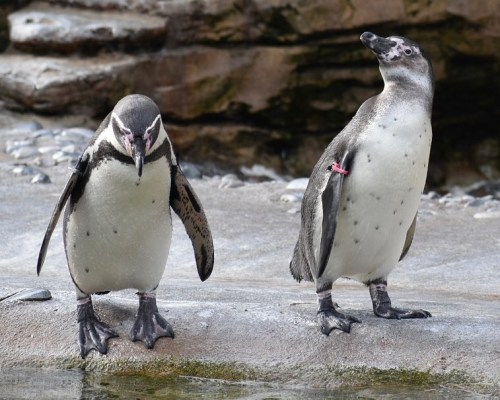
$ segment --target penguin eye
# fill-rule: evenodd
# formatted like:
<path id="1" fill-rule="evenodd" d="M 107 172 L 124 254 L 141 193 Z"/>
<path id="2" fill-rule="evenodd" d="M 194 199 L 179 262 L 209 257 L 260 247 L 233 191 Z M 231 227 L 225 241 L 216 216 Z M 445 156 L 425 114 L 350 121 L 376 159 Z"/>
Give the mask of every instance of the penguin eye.
<path id="1" fill-rule="evenodd" d="M 410 49 L 405 49 L 404 51 L 407 56 L 410 56 L 412 54 L 412 50 Z"/>

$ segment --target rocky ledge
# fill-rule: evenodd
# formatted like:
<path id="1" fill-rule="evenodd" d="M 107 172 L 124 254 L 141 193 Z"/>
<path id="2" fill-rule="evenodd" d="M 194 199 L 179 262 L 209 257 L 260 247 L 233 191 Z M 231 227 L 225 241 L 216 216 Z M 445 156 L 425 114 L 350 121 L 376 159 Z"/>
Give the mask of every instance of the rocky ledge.
<path id="1" fill-rule="evenodd" d="M 467 2 L 456 0 L 442 0 L 426 3 L 391 0 L 373 2 L 336 0 L 240 1 L 187 0 L 183 1 L 117 0 L 53 0 L 49 2 L 36 2 L 10 14 L 10 46 L 6 54 L 0 55 L 0 99 L 7 108 L 53 115 L 82 114 L 102 118 L 123 95 L 133 92 L 148 94 L 159 104 L 178 148 L 187 159 L 197 161 L 201 158 L 228 166 L 262 164 L 287 174 L 307 175 L 327 143 L 346 123 L 362 102 L 379 91 L 381 82 L 375 59 L 359 42 L 359 33 L 370 29 L 385 36 L 396 34 L 410 37 L 423 45 L 433 58 L 437 85 L 433 117 L 434 138 L 429 181 L 433 186 L 450 186 L 500 178 L 500 148 L 495 121 L 499 118 L 495 93 L 500 91 L 498 80 L 500 70 L 497 21 L 500 11 L 497 1 Z"/>
<path id="2" fill-rule="evenodd" d="M 28 138 L 36 138 L 34 143 L 8 143 L 9 153 L 0 153 L 0 201 L 4 218 L 0 228 L 0 244 L 2 279 L 0 286 L 0 369 L 43 367 L 55 369 L 78 369 L 163 376 L 185 375 L 236 381 L 247 380 L 325 388 L 370 386 L 384 384 L 453 388 L 463 395 L 499 395 L 500 310 L 498 296 L 500 260 L 498 230 L 500 218 L 500 202 L 491 197 L 476 197 L 460 193 L 443 196 L 430 192 L 422 197 L 414 243 L 408 255 L 390 276 L 389 289 L 395 305 L 426 308 L 434 316 L 425 320 L 384 320 L 373 316 L 368 290 L 358 283 L 342 279 L 334 284 L 334 298 L 346 312 L 362 320 L 362 324 L 355 324 L 350 334 L 335 333 L 327 337 L 321 335 L 315 323 L 316 297 L 312 283 L 295 283 L 287 270 L 300 224 L 300 203 L 308 178 L 289 181 L 255 167 L 245 172 L 267 176 L 267 182 L 255 183 L 231 175 L 196 178 L 191 181 L 203 204 L 212 229 L 216 252 L 214 273 L 206 283 L 199 283 L 190 242 L 179 220 L 174 219 L 174 233 L 167 269 L 158 289 L 159 308 L 174 327 L 176 339 L 160 339 L 152 351 L 127 339 L 134 320 L 137 302 L 133 289 L 94 298 L 99 315 L 118 332 L 121 337 L 111 340 L 108 356 L 92 353 L 84 360 L 79 359 L 74 294 L 64 255 L 60 227 L 55 231 L 41 277 L 36 277 L 36 259 L 43 235 L 55 203 L 70 173 L 68 166 L 73 159 L 73 151 L 59 161 L 54 156 L 68 146 L 81 146 L 90 132 L 82 128 L 50 128 L 31 123 L 17 127 Z M 32 178 L 14 173 L 20 162 L 34 159 L 48 160 L 43 170 L 52 183 L 30 184 Z M 24 147 L 41 154 L 16 159 L 16 152 Z M 45 153 L 39 149 L 51 148 Z"/>

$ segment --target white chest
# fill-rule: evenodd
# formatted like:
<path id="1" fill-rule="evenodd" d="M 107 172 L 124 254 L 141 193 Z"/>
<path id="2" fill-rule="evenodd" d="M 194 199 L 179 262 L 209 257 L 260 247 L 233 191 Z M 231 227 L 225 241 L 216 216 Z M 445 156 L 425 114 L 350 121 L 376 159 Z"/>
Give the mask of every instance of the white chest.
<path id="1" fill-rule="evenodd" d="M 171 239 L 171 217 L 169 207 L 170 179 L 170 171 L 164 158 L 149 164 L 145 164 L 140 180 L 133 165 L 123 164 L 115 160 L 104 162 L 94 169 L 82 195 L 67 222 L 66 249 L 69 267 L 73 278 L 78 287 L 86 293 L 133 288 L 140 290 L 150 290 L 157 285 L 164 271 Z"/>
<path id="2" fill-rule="evenodd" d="M 421 112 L 408 115 L 394 113 L 374 121 L 360 137 L 354 163 L 349 174 L 345 179 L 337 218 L 337 228 L 331 255 L 327 269 L 332 278 L 347 276 L 364 281 L 385 276 L 395 267 L 402 251 L 407 232 L 416 214 L 426 178 L 432 133 L 429 119 Z"/>

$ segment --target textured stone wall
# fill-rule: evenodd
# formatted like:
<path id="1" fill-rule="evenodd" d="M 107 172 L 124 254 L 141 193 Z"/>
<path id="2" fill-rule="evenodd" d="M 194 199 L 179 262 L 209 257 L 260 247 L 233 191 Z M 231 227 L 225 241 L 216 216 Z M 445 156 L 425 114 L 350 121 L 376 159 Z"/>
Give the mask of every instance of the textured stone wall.
<path id="1" fill-rule="evenodd" d="M 168 130 L 183 158 L 199 162 L 212 161 L 233 165 L 260 163 L 292 175 L 307 175 L 327 143 L 349 120 L 362 102 L 381 89 L 381 81 L 375 57 L 360 44 L 359 35 L 366 29 L 385 36 L 397 34 L 421 42 L 433 59 L 437 84 L 434 111 L 434 140 L 430 179 L 432 185 L 485 178 L 500 179 L 500 147 L 498 94 L 500 90 L 500 2 L 496 0 L 437 0 L 433 1 L 387 0 L 196 0 L 174 1 L 137 0 L 53 0 L 46 3 L 34 3 L 9 15 L 11 48 L 0 57 L 0 98 L 8 108 L 51 114 L 84 113 L 97 117 L 105 115 L 119 98 L 128 93 L 137 92 L 147 94 L 157 101 L 164 115 Z"/>

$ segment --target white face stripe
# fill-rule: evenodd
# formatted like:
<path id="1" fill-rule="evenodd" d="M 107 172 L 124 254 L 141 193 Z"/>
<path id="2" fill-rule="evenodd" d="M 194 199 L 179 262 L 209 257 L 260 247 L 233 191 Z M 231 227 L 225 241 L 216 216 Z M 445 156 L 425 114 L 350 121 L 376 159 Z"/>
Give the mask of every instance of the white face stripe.
<path id="1" fill-rule="evenodd" d="M 148 133 L 155 125 L 158 120 L 161 119 L 161 115 L 159 113 L 157 116 L 152 123 L 152 124 L 147 127 L 145 133 Z"/>
<path id="2" fill-rule="evenodd" d="M 122 131 L 125 132 L 130 135 L 133 135 L 132 131 L 128 128 L 125 125 L 118 116 L 118 115 L 113 112 L 112 114 L 112 118 L 116 121 Z"/>

